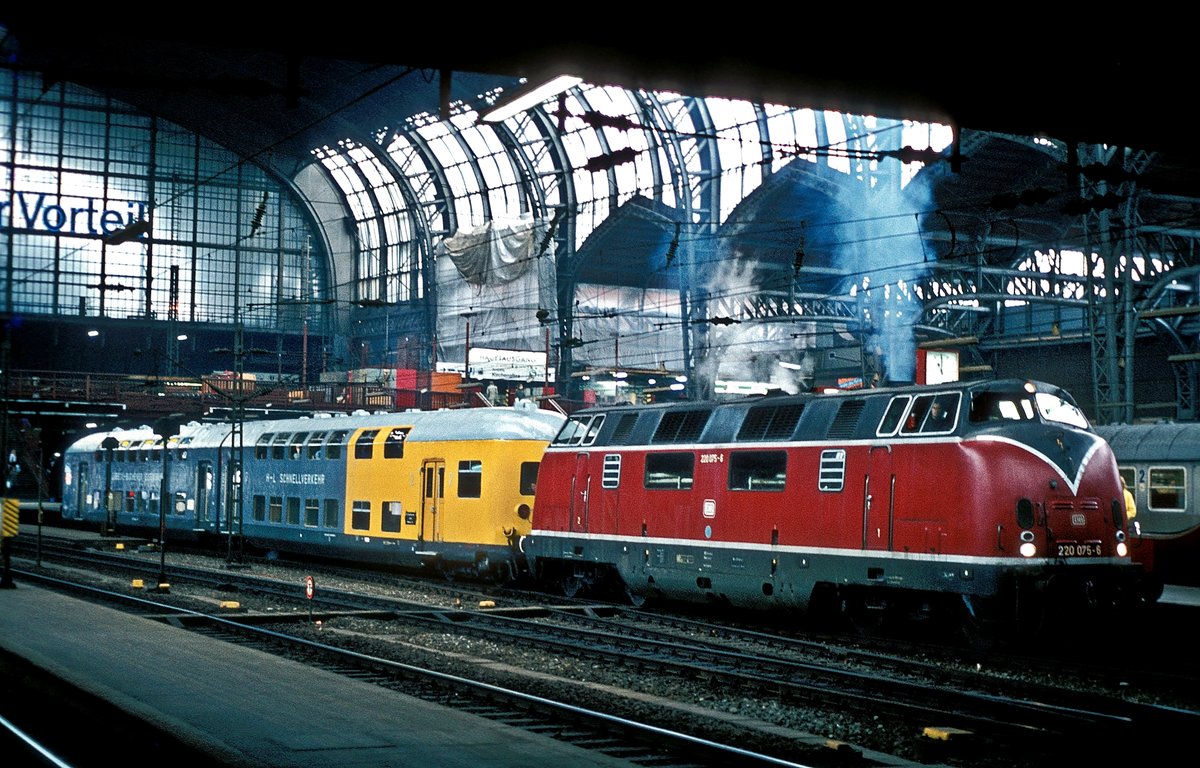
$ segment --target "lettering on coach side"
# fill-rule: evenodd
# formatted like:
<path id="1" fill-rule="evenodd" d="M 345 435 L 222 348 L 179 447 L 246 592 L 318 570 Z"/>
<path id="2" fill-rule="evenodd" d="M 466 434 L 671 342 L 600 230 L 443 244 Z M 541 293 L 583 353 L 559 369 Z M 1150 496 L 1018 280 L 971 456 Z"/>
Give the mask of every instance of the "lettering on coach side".
<path id="1" fill-rule="evenodd" d="M 321 485 L 325 484 L 325 473 L 265 473 L 264 480 L 269 483 L 312 485 Z"/>

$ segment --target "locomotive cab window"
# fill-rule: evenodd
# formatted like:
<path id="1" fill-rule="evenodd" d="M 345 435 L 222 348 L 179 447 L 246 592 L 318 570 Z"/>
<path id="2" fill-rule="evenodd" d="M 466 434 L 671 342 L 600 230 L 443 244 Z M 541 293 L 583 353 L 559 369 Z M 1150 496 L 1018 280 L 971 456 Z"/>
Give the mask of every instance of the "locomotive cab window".
<path id="1" fill-rule="evenodd" d="M 787 456 L 785 451 L 737 451 L 730 454 L 728 473 L 728 489 L 733 490 L 782 491 L 785 489 Z"/>
<path id="2" fill-rule="evenodd" d="M 976 394 L 972 398 L 969 413 L 969 420 L 973 423 L 1010 420 L 1015 421 L 1032 420 L 1035 416 L 1035 409 L 1031 400 L 1023 394 L 1015 392 L 1009 393 L 988 391 Z"/>
<path id="3" fill-rule="evenodd" d="M 921 427 L 921 432 L 939 434 L 953 431 L 957 420 L 958 410 L 961 397 L 958 392 L 938 394 L 934 396 Z"/>
<path id="4" fill-rule="evenodd" d="M 581 419 L 575 417 L 571 417 L 565 422 L 553 441 L 553 445 L 564 445 L 577 444 L 582 438 L 582 433 L 587 429 Z"/>
<path id="5" fill-rule="evenodd" d="M 1182 467 L 1150 467 L 1148 481 L 1148 508 L 1152 510 L 1169 511 L 1177 511 L 1181 512 L 1187 510 L 1186 489 L 1186 470 Z"/>
<path id="6" fill-rule="evenodd" d="M 906 395 L 894 397 L 891 401 L 877 429 L 877 436 L 887 436 L 895 434 L 911 401 L 911 397 Z"/>
<path id="7" fill-rule="evenodd" d="M 1038 392 L 1035 396 L 1038 409 L 1043 419 L 1066 424 L 1082 429 L 1088 429 L 1090 425 L 1086 417 L 1075 404 L 1064 398 L 1048 392 Z"/>
<path id="8" fill-rule="evenodd" d="M 932 404 L 933 400 L 933 395 L 922 395 L 914 398 L 904 423 L 901 429 L 901 433 L 906 435 L 919 433 Z"/>
<path id="9" fill-rule="evenodd" d="M 573 417 L 568 420 L 553 441 L 554 445 L 590 445 L 594 442 L 605 417 L 603 413 L 591 416 Z"/>

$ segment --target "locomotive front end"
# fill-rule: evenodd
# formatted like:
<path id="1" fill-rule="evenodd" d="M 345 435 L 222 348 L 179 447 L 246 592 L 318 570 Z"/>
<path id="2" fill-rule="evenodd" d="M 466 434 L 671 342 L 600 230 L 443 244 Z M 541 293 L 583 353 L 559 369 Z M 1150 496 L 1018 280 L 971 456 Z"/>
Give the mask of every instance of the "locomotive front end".
<path id="1" fill-rule="evenodd" d="M 999 575 L 1006 589 L 1014 590 L 1015 605 L 1024 613 L 1032 609 L 1044 616 L 1059 612 L 1120 606 L 1133 598 L 1139 569 L 1129 556 L 1124 498 L 1116 463 L 1110 447 L 1091 427 L 1068 393 L 1047 384 L 1027 382 L 1018 388 L 985 386 L 973 391 L 968 421 L 990 496 L 996 502 L 995 551 L 1007 559 Z"/>

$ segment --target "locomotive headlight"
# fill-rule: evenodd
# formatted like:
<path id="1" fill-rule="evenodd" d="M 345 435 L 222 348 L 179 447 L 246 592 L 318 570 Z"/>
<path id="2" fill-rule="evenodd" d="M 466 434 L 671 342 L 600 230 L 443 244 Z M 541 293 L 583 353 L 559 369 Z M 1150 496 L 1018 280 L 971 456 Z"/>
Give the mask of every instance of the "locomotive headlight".
<path id="1" fill-rule="evenodd" d="M 1126 543 L 1124 541 L 1120 541 L 1117 545 L 1116 549 L 1118 556 L 1123 557 L 1127 556 L 1128 550 Z"/>
<path id="2" fill-rule="evenodd" d="M 1023 557 L 1030 558 L 1036 555 L 1037 550 L 1036 545 L 1032 542 L 1023 542 L 1020 546 L 1019 552 Z"/>

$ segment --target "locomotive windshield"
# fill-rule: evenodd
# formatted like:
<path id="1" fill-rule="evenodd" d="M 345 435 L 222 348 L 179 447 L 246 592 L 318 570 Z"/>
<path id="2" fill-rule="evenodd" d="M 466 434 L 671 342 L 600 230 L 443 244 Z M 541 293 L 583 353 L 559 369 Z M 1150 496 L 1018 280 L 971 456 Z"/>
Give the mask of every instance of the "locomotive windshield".
<path id="1" fill-rule="evenodd" d="M 1051 393 L 1039 392 L 1036 396 L 1037 405 L 1044 419 L 1063 423 L 1083 429 L 1089 429 L 1089 424 L 1086 417 L 1074 404 Z"/>
<path id="2" fill-rule="evenodd" d="M 1044 392 L 1030 393 L 1022 391 L 999 392 L 995 391 L 984 391 L 973 395 L 968 419 L 974 423 L 1001 421 L 1027 421 L 1036 419 L 1039 415 L 1043 420 L 1061 423 L 1083 429 L 1090 428 L 1086 417 L 1072 402 L 1052 393 Z"/>

